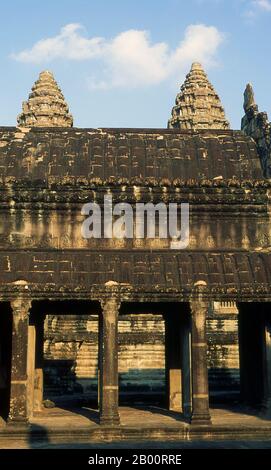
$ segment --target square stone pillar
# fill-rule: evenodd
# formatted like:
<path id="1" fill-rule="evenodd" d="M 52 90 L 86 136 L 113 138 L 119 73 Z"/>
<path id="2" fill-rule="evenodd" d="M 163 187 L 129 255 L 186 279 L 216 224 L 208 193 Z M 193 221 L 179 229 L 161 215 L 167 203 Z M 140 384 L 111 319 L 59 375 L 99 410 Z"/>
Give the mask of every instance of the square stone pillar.
<path id="1" fill-rule="evenodd" d="M 43 370 L 44 364 L 44 325 L 45 315 L 39 314 L 34 318 L 35 330 L 36 343 L 35 354 L 35 365 L 34 388 L 34 411 L 41 411 L 43 408 L 44 376 Z"/>
<path id="2" fill-rule="evenodd" d="M 182 408 L 183 414 L 185 418 L 190 418 L 192 410 L 192 394 L 191 371 L 191 321 L 189 309 L 189 305 L 184 304 L 184 312 L 182 312 L 182 320 L 181 341 L 182 373 Z"/>
<path id="3" fill-rule="evenodd" d="M 207 350 L 206 327 L 206 320 L 209 304 L 203 297 L 204 291 L 204 283 L 197 283 L 195 291 L 195 298 L 190 302 L 191 318 L 191 349 L 192 371 L 192 409 L 191 424 L 207 425 L 211 424 L 209 405 L 208 369 L 207 366 Z"/>
<path id="4" fill-rule="evenodd" d="M 118 409 L 118 398 L 119 394 L 118 379 L 118 318 L 120 303 L 117 298 L 112 295 L 112 297 L 101 302 L 102 311 L 100 320 L 99 349 L 100 358 L 99 359 L 100 366 L 99 389 L 100 424 L 105 425 L 119 425 L 120 421 Z"/>
<path id="5" fill-rule="evenodd" d="M 43 354 L 44 332 L 44 316 L 39 313 L 36 315 L 31 315 L 28 328 L 28 363 L 27 367 L 28 379 L 28 403 L 29 417 L 32 417 L 34 411 L 41 411 L 43 408 Z"/>
<path id="6" fill-rule="evenodd" d="M 11 306 L 13 319 L 12 328 L 12 344 L 11 367 L 11 379 L 10 402 L 10 408 L 8 420 L 9 423 L 20 424 L 28 422 L 29 415 L 28 410 L 28 385 L 27 366 L 28 352 L 29 314 L 31 306 L 31 301 L 19 298 L 11 302 Z"/>
<path id="7" fill-rule="evenodd" d="M 35 357 L 36 337 L 36 333 L 34 325 L 29 324 L 28 329 L 28 341 L 27 364 L 27 372 L 28 380 L 27 385 L 28 389 L 27 393 L 28 403 L 28 416 L 30 419 L 33 415 L 34 407 L 34 395 L 35 373 Z"/>

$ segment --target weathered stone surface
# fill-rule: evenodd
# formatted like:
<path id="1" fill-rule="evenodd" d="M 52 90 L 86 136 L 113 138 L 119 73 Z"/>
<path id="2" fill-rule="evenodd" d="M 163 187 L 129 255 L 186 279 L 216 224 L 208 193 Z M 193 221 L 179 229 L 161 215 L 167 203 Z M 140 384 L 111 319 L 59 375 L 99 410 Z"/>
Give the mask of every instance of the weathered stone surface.
<path id="1" fill-rule="evenodd" d="M 119 299 L 112 294 L 110 288 L 108 288 L 110 292 L 110 299 L 101 301 L 102 312 L 99 316 L 99 334 L 100 338 L 99 343 L 99 363 L 100 367 L 99 384 L 99 397 L 100 419 L 100 424 L 107 425 L 118 425 L 120 422 L 118 407 L 119 396 L 118 375 L 118 320 L 120 305 Z"/>
<path id="2" fill-rule="evenodd" d="M 209 380 L 210 394 L 212 401 L 239 400 L 239 394 L 240 384 L 238 334 L 238 310 L 234 302 L 214 302 L 213 307 L 209 312 L 207 318 L 207 341 L 208 343 L 207 356 L 209 371 Z"/>
<path id="3" fill-rule="evenodd" d="M 190 71 L 176 98 L 176 104 L 173 108 L 172 112 L 172 116 L 168 122 L 168 128 L 177 128 L 183 130 L 190 129 L 194 130 L 211 129 L 229 129 L 229 123 L 226 119 L 224 111 L 219 98 L 202 67 L 200 63 L 193 63 Z"/>
<path id="4" fill-rule="evenodd" d="M 119 425 L 118 406 L 118 347 L 129 373 L 134 363 L 139 369 L 142 364 L 135 355 L 140 351 L 145 353 L 143 363 L 152 366 L 154 351 L 159 353 L 155 369 L 161 364 L 167 341 L 163 338 L 154 339 L 150 330 L 134 335 L 131 317 L 131 331 L 126 327 L 124 343 L 118 333 L 118 314 L 130 304 L 136 306 L 145 304 L 191 306 L 192 326 L 184 324 L 186 350 L 185 373 L 187 386 L 192 374 L 193 392 L 193 417 L 196 423 L 209 424 L 207 364 L 212 364 L 213 369 L 233 369 L 236 362 L 236 326 L 228 319 L 206 319 L 209 301 L 271 302 L 270 183 L 264 178 L 260 163 L 261 153 L 257 135 L 250 137 L 241 132 L 229 130 L 220 101 L 198 64 L 194 64 L 184 90 L 185 103 L 180 99 L 180 106 L 170 125 L 178 128 L 165 130 L 123 129 L 68 129 L 71 122 L 66 106 L 48 110 L 55 94 L 47 91 L 54 84 L 49 74 L 42 76 L 26 106 L 18 128 L 0 128 L 0 194 L 2 225 L 0 236 L 1 302 L 7 301 L 15 309 L 19 298 L 20 307 L 31 302 L 37 309 L 35 314 L 52 314 L 54 307 L 63 316 L 68 314 L 71 304 L 73 314 L 82 315 L 100 314 L 99 339 L 96 331 L 92 331 L 90 317 L 82 328 L 80 341 L 74 340 L 75 328 L 64 333 L 60 328 L 58 338 L 46 342 L 52 361 L 58 361 L 69 393 L 83 389 L 82 380 L 84 373 L 97 382 L 98 354 L 100 371 L 99 390 L 102 423 Z M 157 238 L 136 240 L 119 239 L 86 241 L 80 231 L 82 220 L 82 204 L 94 200 L 102 205 L 104 194 L 111 194 L 114 202 L 177 202 L 189 202 L 191 211 L 191 234 L 187 250 L 172 251 L 168 243 Z M 13 327 L 10 419 L 27 421 L 27 347 L 28 323 L 17 315 Z M 171 403 L 174 409 L 182 394 L 189 411 L 191 403 L 190 387 L 179 389 L 180 367 L 168 362 L 166 367 L 172 372 Z M 245 112 L 255 108 L 253 94 L 249 89 L 245 98 Z M 190 361 L 189 333 L 192 333 L 192 368 Z M 200 280 L 205 292 L 196 292 Z M 56 372 L 54 387 L 59 387 L 60 381 Z M 43 393 L 40 375 L 39 396 Z M 32 366 L 30 373 L 32 384 L 34 375 Z M 93 361 L 92 369 L 88 367 L 88 361 Z M 207 354 L 207 340 L 209 344 L 209 358 Z M 77 384 L 77 373 L 82 375 Z M 22 342 L 21 352 L 16 354 Z M 130 378 L 126 376 L 126 388 Z"/>
<path id="5" fill-rule="evenodd" d="M 256 103 L 255 104 L 254 92 L 251 84 L 247 84 L 244 94 L 244 107 L 245 115 L 242 119 L 241 124 L 241 128 L 245 134 L 253 138 L 256 143 L 261 161 L 263 172 L 267 178 L 271 178 L 271 126 L 266 112 L 260 112 Z"/>
<path id="6" fill-rule="evenodd" d="M 63 95 L 52 73 L 48 71 L 43 71 L 39 76 L 39 78 L 34 85 L 27 101 L 23 103 L 23 112 L 18 117 L 18 127 L 72 127 L 73 123 L 73 119 Z"/>
<path id="7" fill-rule="evenodd" d="M 57 316 L 49 315 L 46 324 L 45 348 L 46 396 L 55 397 L 59 395 L 72 393 L 75 397 L 82 394 L 95 400 L 97 396 L 98 362 L 98 316 L 74 315 Z M 144 314 L 134 314 L 121 315 L 118 322 L 119 352 L 119 373 L 120 395 L 125 400 L 130 396 L 139 400 L 142 395 L 146 398 L 149 394 L 153 399 L 160 399 L 164 392 L 165 378 L 165 354 L 164 339 L 165 329 L 162 315 L 148 313 Z"/>
<path id="8" fill-rule="evenodd" d="M 121 283 L 120 292 L 125 300 L 131 298 L 149 301 L 153 301 L 159 299 L 176 300 L 176 295 L 185 302 L 192 293 L 193 284 L 197 281 L 199 275 L 208 282 L 208 295 L 213 299 L 246 300 L 256 296 L 263 301 L 270 299 L 271 254 L 267 252 L 259 253 L 244 253 L 194 252 L 169 253 L 162 251 L 153 253 L 116 251 L 112 257 L 112 253 L 92 251 L 90 253 L 68 250 L 64 254 L 54 251 L 43 253 L 38 251 L 17 254 L 11 251 L 0 256 L 0 268 L 2 272 L 2 297 L 16 295 L 22 291 L 22 287 L 15 283 L 19 276 L 27 279 L 28 292 L 33 298 L 44 299 L 54 296 L 58 299 L 62 298 L 87 299 L 91 297 L 95 300 L 101 295 L 107 295 L 103 285 L 114 277 L 114 281 Z"/>
<path id="9" fill-rule="evenodd" d="M 205 289 L 207 284 L 203 279 L 195 283 L 195 298 L 190 302 L 191 318 L 191 366 L 192 388 L 192 405 L 191 424 L 210 424 L 211 420 L 209 408 L 209 392 L 208 377 L 207 354 L 206 320 L 209 307 L 209 303 L 204 298 Z"/>
<path id="10" fill-rule="evenodd" d="M 253 140 L 240 131 L 204 129 L 206 130 L 181 131 L 177 129 L 86 129 L 34 128 L 28 129 L 0 128 L 0 182 L 15 186 L 25 184 L 27 188 L 34 186 L 37 191 L 50 186 L 56 189 L 68 185 L 77 186 L 81 184 L 95 188 L 109 185 L 114 187 L 131 186 L 143 186 L 147 184 L 158 187 L 181 183 L 202 184 L 207 180 L 209 185 L 219 186 L 225 184 L 225 180 L 250 180 L 263 178 L 261 166 L 256 144 Z"/>
<path id="11" fill-rule="evenodd" d="M 31 307 L 31 303 L 19 298 L 18 298 L 11 303 L 13 319 L 12 328 L 12 346 L 11 369 L 10 405 L 9 415 L 8 419 L 10 423 L 27 423 L 29 417 L 28 400 L 27 396 L 28 392 L 27 355 L 28 343 L 28 335 L 29 331 L 28 327 L 29 319 L 29 312 Z"/>

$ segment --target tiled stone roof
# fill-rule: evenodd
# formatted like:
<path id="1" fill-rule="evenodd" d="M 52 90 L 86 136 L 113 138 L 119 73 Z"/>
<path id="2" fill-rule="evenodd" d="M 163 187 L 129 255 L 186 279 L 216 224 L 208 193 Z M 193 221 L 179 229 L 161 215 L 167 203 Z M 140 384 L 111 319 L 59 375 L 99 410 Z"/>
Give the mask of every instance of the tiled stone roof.
<path id="1" fill-rule="evenodd" d="M 26 178 L 33 180 L 44 179 L 51 177 L 61 178 L 68 177 L 100 178 L 104 179 L 112 177 L 121 178 L 167 178 L 171 180 L 175 178 L 190 179 L 214 178 L 221 177 L 225 178 L 254 179 L 263 177 L 260 162 L 255 143 L 252 138 L 246 136 L 240 131 L 219 130 L 185 131 L 158 129 L 48 129 L 31 128 L 33 129 L 0 128 L 0 177 L 13 177 L 19 180 Z"/>
<path id="2" fill-rule="evenodd" d="M 205 281 L 209 292 L 215 298 L 216 292 L 219 298 L 224 294 L 229 298 L 236 298 L 240 297 L 244 300 L 253 296 L 271 299 L 271 253 L 258 253 L 180 252 L 149 252 L 145 251 L 133 252 L 126 251 L 120 252 L 85 251 L 84 257 L 80 251 L 52 251 L 42 252 L 8 252 L 0 254 L 1 284 L 0 293 L 3 285 L 6 291 L 16 289 L 16 280 L 23 279 L 30 292 L 42 292 L 45 288 L 49 297 L 51 292 L 65 293 L 65 289 L 79 295 L 85 292 L 88 296 L 91 289 L 98 292 L 99 288 L 104 288 L 106 282 L 115 281 L 123 285 L 125 289 L 129 291 L 129 286 L 135 291 L 144 291 L 146 295 L 156 292 L 175 293 L 175 301 L 179 300 L 176 292 L 187 296 L 191 293 L 196 282 Z"/>

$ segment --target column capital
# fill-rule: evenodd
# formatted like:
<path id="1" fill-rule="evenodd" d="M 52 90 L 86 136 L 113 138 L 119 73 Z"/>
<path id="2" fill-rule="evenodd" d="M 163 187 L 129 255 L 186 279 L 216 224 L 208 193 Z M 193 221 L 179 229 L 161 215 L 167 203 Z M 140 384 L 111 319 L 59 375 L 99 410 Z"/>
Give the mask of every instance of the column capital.
<path id="1" fill-rule="evenodd" d="M 107 318 L 113 317 L 114 318 L 119 315 L 118 314 L 120 309 L 121 303 L 120 299 L 114 296 L 113 297 L 100 300 L 100 304 L 102 309 L 103 316 Z"/>
<path id="2" fill-rule="evenodd" d="M 199 281 L 194 284 L 193 292 L 189 303 L 192 317 L 202 317 L 203 319 L 206 317 L 210 303 L 206 296 L 207 288 L 207 283 L 204 281 Z"/>
<path id="3" fill-rule="evenodd" d="M 104 313 L 108 313 L 111 312 L 116 314 L 119 311 L 121 303 L 120 295 L 119 290 L 119 283 L 112 281 L 110 281 L 105 284 L 106 290 L 106 295 L 105 297 L 100 299 L 100 304 L 102 309 Z"/>
<path id="4" fill-rule="evenodd" d="M 208 311 L 209 304 L 210 303 L 197 300 L 194 300 L 190 302 L 190 306 L 191 316 L 195 323 L 196 328 L 199 330 L 203 329 L 205 326 L 206 319 Z"/>
<path id="5" fill-rule="evenodd" d="M 14 316 L 20 320 L 24 320 L 28 318 L 30 313 L 30 310 L 32 306 L 32 302 L 28 299 L 24 299 L 20 297 L 10 301 L 10 305 L 12 310 L 13 316 Z"/>

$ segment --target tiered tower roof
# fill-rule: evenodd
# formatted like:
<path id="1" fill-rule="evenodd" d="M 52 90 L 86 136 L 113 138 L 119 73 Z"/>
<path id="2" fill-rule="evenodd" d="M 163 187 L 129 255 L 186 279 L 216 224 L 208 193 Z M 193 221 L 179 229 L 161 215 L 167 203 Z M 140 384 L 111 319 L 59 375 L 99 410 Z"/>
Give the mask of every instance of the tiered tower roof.
<path id="1" fill-rule="evenodd" d="M 193 63 L 190 71 L 176 98 L 176 104 L 173 108 L 172 112 L 172 116 L 168 122 L 168 128 L 189 129 L 197 130 L 204 129 L 229 129 L 229 123 L 226 119 L 224 110 L 219 97 L 211 83 L 210 83 L 206 74 L 200 63 Z"/>
<path id="2" fill-rule="evenodd" d="M 40 72 L 39 78 L 34 85 L 27 101 L 23 103 L 23 112 L 19 115 L 17 120 L 20 127 L 73 127 L 73 118 L 69 111 L 69 109 L 64 97 L 52 73 L 48 71 Z"/>

